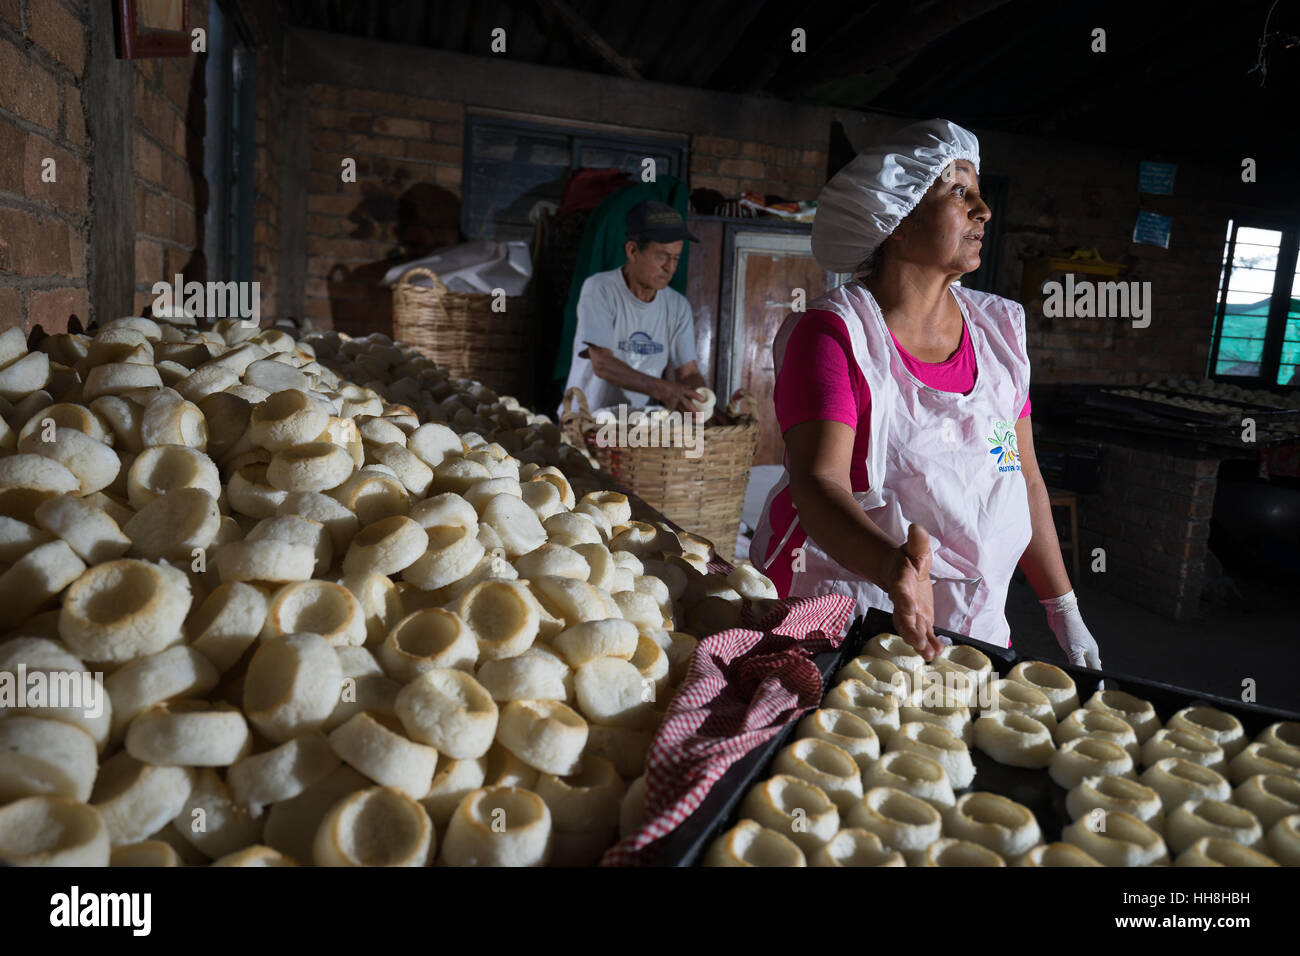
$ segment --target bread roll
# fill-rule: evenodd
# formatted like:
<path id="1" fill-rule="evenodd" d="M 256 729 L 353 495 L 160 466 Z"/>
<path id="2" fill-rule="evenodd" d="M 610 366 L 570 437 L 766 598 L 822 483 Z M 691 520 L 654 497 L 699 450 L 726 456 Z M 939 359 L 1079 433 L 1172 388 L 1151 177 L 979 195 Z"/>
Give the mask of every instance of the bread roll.
<path id="1" fill-rule="evenodd" d="M 111 845 L 116 846 L 138 842 L 147 838 L 180 813 L 195 784 L 195 772 L 191 768 L 149 765 L 141 762 L 125 751 L 120 751 L 101 766 L 89 801 L 101 815 L 108 830 Z"/>
<path id="2" fill-rule="evenodd" d="M 952 837 L 943 837 L 933 843 L 924 851 L 920 865 L 931 867 L 1006 867 L 1007 864 L 1003 857 L 993 850 L 978 843 Z"/>
<path id="3" fill-rule="evenodd" d="M 59 635 L 75 653 L 91 661 L 122 662 L 157 652 L 183 639 L 182 626 L 191 605 L 190 584 L 184 573 L 168 566 L 130 559 L 119 559 L 89 568 L 72 583 L 64 597 L 59 618 Z"/>
<path id="4" fill-rule="evenodd" d="M 204 768 L 195 772 L 193 787 L 178 813 L 169 825 L 152 838 L 164 840 L 184 854 L 205 859 L 222 857 L 262 840 L 264 818 L 257 818 L 237 804 L 230 789 L 214 769 Z"/>
<path id="5" fill-rule="evenodd" d="M 1171 717 L 1165 726 L 1172 730 L 1188 730 L 1205 736 L 1223 749 L 1226 760 L 1230 760 L 1243 750 L 1248 742 L 1241 722 L 1234 716 L 1218 709 L 1204 706 L 1190 706 L 1180 710 Z"/>
<path id="6" fill-rule="evenodd" d="M 1216 771 L 1177 757 L 1165 757 L 1147 768 L 1140 776 L 1140 783 L 1154 790 L 1159 794 L 1166 814 L 1183 802 L 1193 799 L 1227 800 L 1232 792 L 1228 780 Z"/>
<path id="7" fill-rule="evenodd" d="M 1047 697 L 1052 706 L 1055 718 L 1059 721 L 1079 706 L 1079 698 L 1074 682 L 1065 671 L 1058 667 L 1041 661 L 1023 661 L 1013 667 L 1008 674 L 1008 679 L 1023 683 L 1040 691 Z"/>
<path id="8" fill-rule="evenodd" d="M 355 514 L 333 498 L 320 492 L 292 491 L 277 507 L 275 517 L 295 515 L 320 523 L 328 534 L 331 544 L 331 555 L 336 556 L 344 554 L 356 533 L 360 524 Z"/>
<path id="9" fill-rule="evenodd" d="M 578 668 L 587 663 L 602 657 L 618 658 L 630 661 L 635 654 L 638 642 L 638 632 L 634 623 L 622 619 L 587 620 L 565 629 L 552 640 L 552 645 L 572 667 Z"/>
<path id="10" fill-rule="evenodd" d="M 1057 725 L 1053 734 L 1056 744 L 1061 745 L 1070 740 L 1083 736 L 1095 736 L 1118 744 L 1124 748 L 1136 762 L 1141 753 L 1136 734 L 1130 725 L 1117 714 L 1084 707 L 1076 709 Z"/>
<path id="11" fill-rule="evenodd" d="M 252 410 L 248 428 L 249 439 L 259 445 L 273 452 L 314 441 L 325 429 L 330 419 L 329 412 L 317 401 L 301 390 L 289 389 L 274 392 Z"/>
<path id="12" fill-rule="evenodd" d="M 1050 730 L 1039 721 L 1022 713 L 1010 711 L 987 709 L 975 723 L 972 732 L 974 745 L 998 762 L 1011 766 L 1043 768 L 1049 765 L 1056 751 Z"/>
<path id="13" fill-rule="evenodd" d="M 1263 850 L 1264 831 L 1258 819 L 1250 811 L 1228 802 L 1208 799 L 1194 799 L 1183 802 L 1172 810 L 1166 819 L 1165 836 L 1170 852 L 1180 854 L 1202 837 L 1213 837 L 1254 849 Z"/>
<path id="14" fill-rule="evenodd" d="M 430 789 L 420 802 L 437 827 L 444 828 L 460 803 L 469 793 L 485 785 L 487 758 L 475 758 L 463 760 L 440 758 Z"/>
<path id="15" fill-rule="evenodd" d="M 795 843 L 782 833 L 763 826 L 753 820 L 745 819 L 715 840 L 707 852 L 702 865 L 708 867 L 743 866 L 778 867 L 800 867 L 808 865 L 804 852 Z"/>
<path id="16" fill-rule="evenodd" d="M 64 599 L 65 608 L 69 597 L 73 592 L 69 587 L 85 577 L 86 566 L 64 540 L 55 540 L 37 546 L 0 574 L 0 606 L 5 609 L 6 619 L 16 625 L 21 623 L 53 599 L 65 588 L 70 589 Z M 90 646 L 82 642 L 82 650 Z M 96 567 L 111 567 L 111 563 Z"/>
<path id="17" fill-rule="evenodd" d="M 100 867 L 109 865 L 110 847 L 108 830 L 98 811 L 85 803 L 61 796 L 34 796 L 16 800 L 0 808 L 0 858 L 11 866 Z"/>
<path id="18" fill-rule="evenodd" d="M 301 865 L 294 859 L 284 855 L 267 846 L 253 845 L 215 860 L 210 865 L 225 867 L 271 867 L 294 866 Z"/>
<path id="19" fill-rule="evenodd" d="M 898 698 L 892 694 L 873 691 L 860 681 L 848 679 L 835 686 L 824 698 L 823 707 L 831 709 L 841 709 L 850 711 L 870 724 L 875 732 L 882 737 L 887 737 L 900 726 Z"/>
<path id="20" fill-rule="evenodd" d="M 492 660 L 517 656 L 529 648 L 537 636 L 540 623 L 538 603 L 525 585 L 517 581 L 487 580 L 475 584 L 462 594 L 456 605 L 457 613 L 468 625 L 477 638 L 480 660 Z"/>
<path id="21" fill-rule="evenodd" d="M 808 857 L 808 865 L 820 867 L 863 867 L 886 866 L 901 867 L 906 865 L 902 854 L 885 846 L 876 834 L 859 828 L 841 830 L 827 843 L 821 846 Z"/>
<path id="22" fill-rule="evenodd" d="M 218 672 L 223 673 L 229 670 L 258 637 L 265 623 L 268 610 L 268 599 L 264 591 L 244 582 L 227 582 L 214 589 L 188 618 L 186 625 L 192 648 L 211 662 Z"/>
<path id="23" fill-rule="evenodd" d="M 243 716 L 236 708 L 224 704 L 182 700 L 151 705 L 133 718 L 127 730 L 125 741 L 127 752 L 142 762 L 160 766 L 190 766 L 195 767 L 228 766 L 246 753 L 250 745 L 249 731 Z"/>
<path id="24" fill-rule="evenodd" d="M 409 614 L 394 626 L 376 650 L 377 658 L 388 676 L 402 682 L 411 681 L 426 671 L 438 668 L 453 668 L 471 672 L 478 659 L 478 644 L 473 632 L 458 614 L 442 608 L 430 608 Z"/>
<path id="25" fill-rule="evenodd" d="M 318 866 L 397 866 L 416 867 L 429 865 L 436 852 L 436 837 L 432 823 L 418 802 L 399 790 L 389 787 L 374 787 L 350 794 L 325 813 L 314 840 L 312 858 Z"/>
<path id="26" fill-rule="evenodd" d="M 1083 736 L 1066 742 L 1052 755 L 1049 767 L 1049 774 L 1056 783 L 1067 790 L 1077 786 L 1085 777 L 1114 775 L 1132 777 L 1134 772 L 1133 760 L 1122 746 L 1111 741 L 1091 736 Z"/>
<path id="27" fill-rule="evenodd" d="M 849 812 L 847 822 L 849 826 L 864 829 L 877 835 L 885 846 L 902 853 L 909 866 L 921 865 L 926 848 L 940 838 L 942 827 L 942 818 L 939 812 L 927 802 L 903 792 L 887 787 L 872 787 Z"/>
<path id="28" fill-rule="evenodd" d="M 1168 851 L 1162 837 L 1149 826 L 1130 814 L 1113 810 L 1105 813 L 1101 820 L 1105 828 L 1097 832 L 1088 824 L 1097 822 L 1092 815 L 1081 817 L 1065 827 L 1062 832 L 1062 840 L 1078 847 L 1103 866 L 1117 866 L 1122 867 L 1167 865 L 1169 861 Z"/>
<path id="29" fill-rule="evenodd" d="M 975 770 L 967 747 L 961 740 L 940 727 L 919 722 L 912 722 L 902 725 L 892 733 L 887 742 L 888 750 L 907 750 L 915 752 L 934 760 L 944 767 L 954 791 L 969 786 L 975 775 Z"/>
<path id="30" fill-rule="evenodd" d="M 0 720 L 0 803 L 35 796 L 63 796 L 83 803 L 90 797 L 98 766 L 95 741 L 80 728 L 64 721 L 35 716 L 17 715 Z"/>
<path id="31" fill-rule="evenodd" d="M 485 555 L 485 550 L 478 541 L 473 530 L 458 526 L 435 525 L 426 529 L 428 547 L 426 551 L 402 571 L 402 579 L 426 591 L 445 587 L 467 576 Z"/>
<path id="32" fill-rule="evenodd" d="M 132 555 L 154 561 L 165 559 L 189 564 L 194 557 L 195 549 L 207 549 L 214 543 L 221 525 L 217 499 L 206 490 L 199 488 L 178 488 L 167 492 L 144 505 L 126 524 L 122 530 L 130 540 Z"/>
<path id="33" fill-rule="evenodd" d="M 464 798 L 450 820 L 443 843 L 441 861 L 454 866 L 544 866 L 549 862 L 553 846 L 552 819 L 547 805 L 536 793 L 512 787 L 487 787 L 474 791 Z"/>
<path id="34" fill-rule="evenodd" d="M 773 773 L 795 776 L 819 787 L 835 804 L 841 814 L 845 814 L 864 795 L 861 770 L 851 756 L 832 743 L 813 737 L 807 737 L 798 740 L 779 751 L 772 765 Z"/>
<path id="35" fill-rule="evenodd" d="M 416 799 L 424 798 L 430 788 L 438 758 L 437 749 L 407 739 L 399 721 L 381 714 L 363 712 L 355 715 L 328 734 L 329 743 L 337 756 L 380 785 L 394 788 Z"/>
<path id="36" fill-rule="evenodd" d="M 355 596 L 361 606 L 366 625 L 366 646 L 373 646 L 381 642 L 404 615 L 400 596 L 395 585 L 388 577 L 371 572 L 360 575 L 344 576 L 339 582 Z"/>
<path id="37" fill-rule="evenodd" d="M 311 733 L 298 736 L 268 750 L 246 756 L 232 764 L 226 774 L 226 780 L 236 804 L 247 809 L 252 818 L 260 817 L 266 806 L 293 799 L 328 776 L 339 766 L 340 760 L 323 734 Z"/>
<path id="38" fill-rule="evenodd" d="M 1164 808 L 1160 795 L 1157 791 L 1143 783 L 1122 776 L 1094 776 L 1083 778 L 1066 796 L 1066 807 L 1072 819 L 1078 819 L 1097 807 L 1107 812 L 1116 811 L 1128 813 L 1150 826 L 1158 832 L 1162 832 L 1164 825 Z"/>
<path id="39" fill-rule="evenodd" d="M 1132 726 L 1141 745 L 1160 728 L 1160 722 L 1151 704 L 1132 695 L 1118 690 L 1098 690 L 1084 705 L 1090 709 L 1096 709 L 1117 714 Z"/>
<path id="40" fill-rule="evenodd" d="M 300 633 L 266 640 L 260 644 L 249 663 L 243 691 L 243 707 L 246 717 L 263 736 L 277 744 L 297 736 L 318 730 L 330 715 L 339 699 L 342 678 L 339 660 L 331 645 L 320 635 Z"/>
<path id="41" fill-rule="evenodd" d="M 653 718 L 654 683 L 643 677 L 632 663 L 611 657 L 601 657 L 587 662 L 576 669 L 574 680 L 575 693 L 579 707 L 584 715 L 594 723 L 635 728 L 646 726 Z"/>
<path id="42" fill-rule="evenodd" d="M 515 700 L 544 699 L 566 701 L 570 695 L 571 672 L 562 658 L 550 649 L 536 644 L 516 657 L 484 661 L 475 675 L 480 684 L 499 702 Z"/>
<path id="43" fill-rule="evenodd" d="M 326 581 L 309 580 L 284 585 L 271 598 L 261 636 L 267 639 L 303 632 L 320 635 L 333 647 L 361 646 L 366 640 L 365 620 L 360 604 L 352 593 L 341 585 Z"/>
<path id="44" fill-rule="evenodd" d="M 1142 744 L 1141 759 L 1143 767 L 1149 767 L 1165 757 L 1172 756 L 1202 765 L 1221 772 L 1226 770 L 1224 751 L 1211 739 L 1194 731 L 1163 728 L 1154 733 Z"/>
<path id="45" fill-rule="evenodd" d="M 1267 836 L 1267 844 L 1270 856 L 1283 866 L 1293 867 L 1300 866 L 1300 814 L 1293 814 L 1276 821 L 1269 830 Z"/>
<path id="46" fill-rule="evenodd" d="M 1178 855 L 1174 861 L 1173 866 L 1187 866 L 1208 867 L 1212 866 L 1257 867 L 1279 866 L 1279 864 L 1259 851 L 1222 839 L 1205 836 L 1199 839 Z"/>
<path id="47" fill-rule="evenodd" d="M 415 741 L 426 744 L 451 757 L 459 759 L 470 759 L 482 756 L 487 752 L 498 729 L 498 708 L 486 690 L 469 674 L 450 668 L 436 668 L 422 673 L 403 687 L 396 700 L 396 711 L 407 734 Z"/>
<path id="48" fill-rule="evenodd" d="M 1300 721 L 1280 721 L 1270 725 L 1256 737 L 1253 742 L 1263 744 L 1278 746 L 1300 747 Z"/>
<path id="49" fill-rule="evenodd" d="M 207 455 L 191 447 L 180 445 L 160 445 L 143 449 L 136 457 L 130 467 L 127 478 L 127 495 L 131 506 L 138 511 L 155 498 L 177 488 L 199 488 L 206 491 L 215 499 L 221 495 L 222 489 L 217 467 Z"/>
<path id="50" fill-rule="evenodd" d="M 565 776 L 576 772 L 581 767 L 581 757 L 587 741 L 588 729 L 586 721 L 562 702 L 551 700 L 509 701 L 501 710 L 498 738 L 501 744 L 522 761 L 542 772 Z"/>
<path id="51" fill-rule="evenodd" d="M 1053 867 L 1098 867 L 1102 865 L 1077 846 L 1062 841 L 1048 844 L 1041 844 L 1033 848 L 1019 860 L 1013 862 L 1012 866 Z"/>
<path id="52" fill-rule="evenodd" d="M 76 429 L 54 426 L 52 440 L 48 440 L 44 428 L 34 432 L 18 442 L 19 453 L 39 455 L 57 461 L 69 470 L 78 480 L 80 494 L 85 495 L 102 490 L 112 484 L 120 469 L 120 459 L 110 446 Z"/>
<path id="53" fill-rule="evenodd" d="M 1275 774 L 1300 780 L 1300 748 L 1282 745 L 1255 742 L 1246 746 L 1232 761 L 1228 769 L 1229 778 L 1235 783 L 1241 783 L 1249 777 L 1261 773 Z"/>
<path id="54" fill-rule="evenodd" d="M 311 578 L 316 562 L 316 555 L 311 547 L 273 538 L 227 542 L 215 549 L 216 563 L 222 582 L 243 581 L 261 581 L 275 583 L 307 580 Z"/>
<path id="55" fill-rule="evenodd" d="M 874 787 L 888 787 L 922 799 L 942 812 L 954 805 L 956 798 L 947 774 L 942 765 L 930 758 L 909 750 L 897 750 L 887 752 L 865 769 L 862 776 L 864 792 Z"/>
<path id="56" fill-rule="evenodd" d="M 371 783 L 347 764 L 340 764 L 326 776 L 295 797 L 272 804 L 266 816 L 263 838 L 266 844 L 293 858 L 307 861 L 312 860 L 315 835 L 326 813 L 348 795 L 367 788 Z"/>
<path id="57" fill-rule="evenodd" d="M 1254 813 L 1266 831 L 1280 818 L 1300 813 L 1300 780 L 1275 774 L 1257 774 L 1248 778 L 1234 789 L 1231 799 L 1234 803 Z"/>
<path id="58" fill-rule="evenodd" d="M 945 832 L 950 836 L 986 847 L 1005 859 L 1016 859 L 1041 842 L 1042 834 L 1033 813 L 1023 805 L 997 794 L 986 792 L 971 792 L 958 797 L 954 806 L 945 813 Z"/>
<path id="59" fill-rule="evenodd" d="M 589 724 L 586 754 L 609 758 L 623 778 L 631 778 L 644 773 L 647 754 L 653 739 L 653 733 L 648 729 L 637 729 Z"/>
<path id="60" fill-rule="evenodd" d="M 578 773 L 564 777 L 544 772 L 538 778 L 535 791 L 547 804 L 556 830 L 570 833 L 603 832 L 618 825 L 620 805 L 624 795 L 624 785 L 613 764 L 604 758 L 589 756 L 584 759 L 582 768 Z"/>

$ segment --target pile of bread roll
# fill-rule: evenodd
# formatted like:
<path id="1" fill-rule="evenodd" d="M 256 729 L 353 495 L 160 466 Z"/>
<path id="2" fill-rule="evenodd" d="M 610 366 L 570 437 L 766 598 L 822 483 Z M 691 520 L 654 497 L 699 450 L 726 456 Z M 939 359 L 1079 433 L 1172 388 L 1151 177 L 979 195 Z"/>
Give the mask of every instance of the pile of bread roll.
<path id="1" fill-rule="evenodd" d="M 792 742 L 777 753 L 770 777 L 745 795 L 738 824 L 715 840 L 704 859 L 707 866 L 1106 866 L 1300 866 L 1300 722 L 1274 723 L 1248 743 L 1239 720 L 1208 705 L 1183 708 L 1162 725 L 1150 703 L 1116 690 L 1099 690 L 1081 707 L 1073 680 L 1060 668 L 1041 662 L 1022 662 L 999 680 L 986 656 L 969 646 L 952 645 L 929 664 L 896 635 L 881 634 L 837 673 L 820 709 L 801 719 Z M 1058 842 L 1047 844 L 1030 809 L 1004 796 L 977 789 L 971 746 L 1006 765 L 1045 770 L 1063 790 L 1070 819 Z"/>
<path id="2" fill-rule="evenodd" d="M 203 331 L 180 322 L 126 316 L 89 334 L 53 334 L 30 352 L 20 329 L 0 332 L 0 674 L 69 687 L 80 676 L 102 701 L 0 699 L 0 861 L 38 865 L 375 865 L 590 864 L 640 817 L 639 785 L 649 742 L 700 637 L 738 620 L 743 601 L 775 597 L 771 582 L 747 567 L 725 576 L 707 572 L 708 541 L 633 519 L 626 496 L 601 490 L 579 495 L 568 477 L 589 467 L 551 421 L 476 383 L 449 377 L 428 359 L 382 336 L 291 335 L 226 319 Z"/>

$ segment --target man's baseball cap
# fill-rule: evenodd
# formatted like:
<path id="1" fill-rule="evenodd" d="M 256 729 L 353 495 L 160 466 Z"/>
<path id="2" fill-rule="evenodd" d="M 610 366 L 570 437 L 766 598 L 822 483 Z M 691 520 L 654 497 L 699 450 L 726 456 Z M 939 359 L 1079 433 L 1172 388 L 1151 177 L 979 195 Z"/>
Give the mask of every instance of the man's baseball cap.
<path id="1" fill-rule="evenodd" d="M 669 243 L 681 240 L 699 241 L 696 237 L 689 233 L 682 217 L 673 207 L 660 202 L 647 200 L 639 203 L 631 208 L 626 215 L 625 220 L 628 238 L 635 241 L 646 241 Z"/>

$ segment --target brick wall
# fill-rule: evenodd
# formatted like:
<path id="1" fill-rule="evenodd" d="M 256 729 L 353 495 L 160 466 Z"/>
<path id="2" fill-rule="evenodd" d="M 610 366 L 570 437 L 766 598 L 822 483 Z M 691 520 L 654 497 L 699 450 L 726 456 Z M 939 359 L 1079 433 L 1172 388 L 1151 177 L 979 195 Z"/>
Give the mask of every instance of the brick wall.
<path id="1" fill-rule="evenodd" d="M 135 311 L 137 315 L 153 303 L 152 285 L 160 280 L 170 282 L 176 273 L 201 281 L 207 277 L 199 230 L 203 213 L 196 200 L 196 184 L 203 183 L 203 141 L 205 118 L 203 107 L 203 75 L 205 59 L 200 53 L 187 56 L 135 60 L 132 92 L 134 116 L 133 155 L 136 227 L 135 252 Z M 190 0 L 191 27 L 207 26 L 207 3 Z"/>
<path id="2" fill-rule="evenodd" d="M 739 196 L 742 191 L 779 195 L 793 200 L 813 199 L 824 183 L 827 158 L 825 150 L 774 145 L 707 135 L 692 136 L 690 159 L 690 187 L 714 189 L 730 198 Z"/>
<path id="3" fill-rule="evenodd" d="M 392 330 L 388 293 L 377 284 L 391 264 L 459 241 L 459 212 L 464 111 L 463 104 L 397 93 L 314 84 L 308 88 L 310 168 L 307 173 L 305 315 L 315 324 L 360 333 Z M 356 182 L 344 182 L 341 173 L 344 159 L 356 160 Z"/>
<path id="4" fill-rule="evenodd" d="M 1079 496 L 1080 569 L 1089 583 L 1176 620 L 1188 620 L 1198 612 L 1203 587 L 1210 522 L 1217 483 L 1218 460 L 1175 457 L 1156 451 L 1104 444 L 1099 493 Z M 1099 547 L 1105 551 L 1106 572 L 1091 573 L 1092 550 Z"/>
<path id="5" fill-rule="evenodd" d="M 47 331 L 65 330 L 70 313 L 87 320 L 88 149 L 80 86 L 86 62 L 87 44 L 77 4 L 45 0 L 0 0 L 0 328 L 16 325 L 28 330 L 39 324 Z M 46 159 L 53 159 L 53 181 L 45 181 Z"/>
<path id="6" fill-rule="evenodd" d="M 1168 376 L 1202 377 L 1206 369 L 1228 211 L 1218 200 L 1219 181 L 1193 163 L 1179 163 L 1174 197 L 1140 196 L 1137 190 L 1138 163 L 1143 159 L 1158 158 L 1129 151 L 990 134 L 981 137 L 982 171 L 1009 176 L 1007 208 L 993 211 L 1002 218 L 1003 235 L 995 291 L 1027 305 L 1029 350 L 1035 382 L 1139 383 Z M 1149 328 L 1135 328 L 1125 319 L 1047 317 L 1022 290 L 1023 257 L 1064 255 L 1073 248 L 1096 248 L 1107 262 L 1123 262 L 1128 267 L 1118 280 L 1149 282 L 1152 299 Z M 1131 237 L 1140 208 L 1173 217 L 1169 249 L 1131 242 Z M 1060 282 L 1063 273 L 1048 276 Z"/>

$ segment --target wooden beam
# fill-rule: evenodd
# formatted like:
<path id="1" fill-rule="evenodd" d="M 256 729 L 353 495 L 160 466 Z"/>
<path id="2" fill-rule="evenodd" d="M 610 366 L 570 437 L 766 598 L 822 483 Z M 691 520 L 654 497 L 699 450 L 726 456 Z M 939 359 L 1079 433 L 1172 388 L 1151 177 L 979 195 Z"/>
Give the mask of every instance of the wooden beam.
<path id="1" fill-rule="evenodd" d="M 929 6 L 920 12 L 912 11 L 900 18 L 872 28 L 881 18 L 879 11 L 871 10 L 854 18 L 838 34 L 847 39 L 847 46 L 840 48 L 851 53 L 833 49 L 823 51 L 814 57 L 787 57 L 772 83 L 774 92 L 792 94 L 897 62 L 969 22 L 1005 4 L 1009 0 L 952 0 L 952 2 Z"/>
<path id="2" fill-rule="evenodd" d="M 620 74 L 630 79 L 641 80 L 642 76 L 632 63 L 619 54 L 579 15 L 563 0 L 536 0 L 543 12 L 564 24 L 580 44 L 593 52 Z"/>

